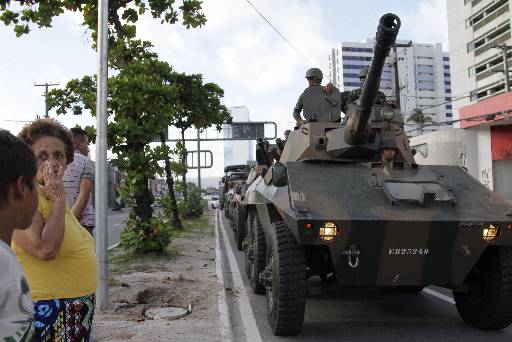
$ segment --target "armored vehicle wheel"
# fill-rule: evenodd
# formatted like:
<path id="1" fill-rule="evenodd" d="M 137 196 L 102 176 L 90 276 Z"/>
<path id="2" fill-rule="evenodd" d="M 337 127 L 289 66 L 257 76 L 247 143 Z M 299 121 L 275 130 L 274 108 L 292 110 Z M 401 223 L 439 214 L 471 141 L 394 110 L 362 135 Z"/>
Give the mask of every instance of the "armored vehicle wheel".
<path id="1" fill-rule="evenodd" d="M 236 222 L 235 227 L 235 235 L 237 243 L 237 247 L 239 251 L 243 251 L 243 242 L 246 236 L 246 220 L 247 222 L 245 208 L 241 206 L 237 206 L 236 210 L 235 211 L 236 216 L 235 221 Z"/>
<path id="2" fill-rule="evenodd" d="M 248 246 L 248 251 L 250 248 L 250 270 L 249 277 L 252 289 L 255 294 L 264 294 L 266 289 L 264 284 L 261 283 L 259 277 L 260 273 L 264 271 L 266 265 L 267 247 L 263 230 L 258 214 L 256 212 L 249 231 L 251 243 Z"/>
<path id="3" fill-rule="evenodd" d="M 306 271 L 304 251 L 297 243 L 295 239 L 288 229 L 284 222 L 278 221 L 273 224 L 269 241 L 270 244 L 267 249 L 267 265 L 262 275 L 266 287 L 267 313 L 267 318 L 272 330 L 275 335 L 295 335 L 301 331 L 304 319 L 306 294 Z"/>
<path id="4" fill-rule="evenodd" d="M 482 330 L 497 330 L 504 329 L 512 323 L 512 247 L 506 246 L 491 247 L 487 249 L 473 268 L 465 281 L 469 287 L 469 292 L 454 292 L 454 297 L 457 309 L 461 317 L 467 324 Z"/>

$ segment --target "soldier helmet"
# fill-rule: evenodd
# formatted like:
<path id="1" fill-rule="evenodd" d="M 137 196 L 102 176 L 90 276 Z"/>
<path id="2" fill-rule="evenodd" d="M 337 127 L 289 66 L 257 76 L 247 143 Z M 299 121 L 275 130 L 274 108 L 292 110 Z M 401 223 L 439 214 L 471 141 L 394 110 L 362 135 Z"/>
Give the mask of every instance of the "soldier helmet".
<path id="1" fill-rule="evenodd" d="M 311 68 L 307 70 L 305 78 L 314 78 L 321 81 L 323 79 L 323 75 L 322 71 L 318 68 Z"/>
<path id="2" fill-rule="evenodd" d="M 380 149 L 389 148 L 397 149 L 396 139 L 393 137 L 383 137 L 381 140 L 379 147 Z"/>
<path id="3" fill-rule="evenodd" d="M 364 67 L 360 69 L 359 78 L 366 78 L 368 74 L 369 70 L 369 68 L 368 67 Z"/>

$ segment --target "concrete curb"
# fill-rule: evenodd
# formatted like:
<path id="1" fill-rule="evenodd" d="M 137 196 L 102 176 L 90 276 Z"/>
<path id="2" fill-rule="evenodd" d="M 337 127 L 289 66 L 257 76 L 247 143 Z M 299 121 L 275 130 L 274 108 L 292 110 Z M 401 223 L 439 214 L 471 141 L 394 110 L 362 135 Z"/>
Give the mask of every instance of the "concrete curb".
<path id="1" fill-rule="evenodd" d="M 234 287 L 239 291 L 238 301 L 240 314 L 247 342 L 262 342 L 262 340 L 249 299 L 246 288 L 243 283 L 241 273 L 236 260 L 233 249 L 230 244 L 222 220 L 220 217 L 220 211 L 217 211 L 217 215 L 220 228 L 226 248 L 229 265 L 231 272 Z"/>
<path id="2" fill-rule="evenodd" d="M 216 274 L 220 284 L 221 288 L 218 294 L 218 301 L 220 317 L 220 329 L 222 340 L 230 342 L 234 341 L 232 326 L 227 303 L 226 298 L 226 289 L 225 282 L 224 273 L 222 269 L 222 252 L 220 246 L 220 235 L 218 222 L 219 222 L 218 214 L 218 210 L 215 210 L 215 225 L 216 247 L 216 254 L 215 258 L 216 266 Z"/>

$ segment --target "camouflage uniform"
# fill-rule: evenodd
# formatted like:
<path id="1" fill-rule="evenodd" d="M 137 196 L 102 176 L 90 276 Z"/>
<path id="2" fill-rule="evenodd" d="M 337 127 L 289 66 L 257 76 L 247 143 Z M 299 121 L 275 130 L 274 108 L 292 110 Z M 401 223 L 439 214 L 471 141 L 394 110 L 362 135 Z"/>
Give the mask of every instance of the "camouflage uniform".
<path id="1" fill-rule="evenodd" d="M 302 110 L 306 121 L 334 122 L 339 120 L 341 109 L 341 98 L 339 90 L 335 87 L 328 95 L 320 84 L 323 75 L 320 70 L 316 68 L 312 68 L 307 71 L 306 78 L 311 79 L 311 78 L 316 79 L 318 83 L 314 85 L 310 84 L 311 85 L 302 92 L 293 111 L 293 118 L 298 122 L 304 121 L 303 120 L 300 114 Z"/>

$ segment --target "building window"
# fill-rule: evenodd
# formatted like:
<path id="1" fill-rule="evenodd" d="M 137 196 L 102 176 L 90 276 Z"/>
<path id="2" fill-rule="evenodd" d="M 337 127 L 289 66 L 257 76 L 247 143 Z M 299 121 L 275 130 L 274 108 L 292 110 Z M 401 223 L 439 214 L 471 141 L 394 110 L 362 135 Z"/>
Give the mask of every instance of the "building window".
<path id="1" fill-rule="evenodd" d="M 475 75 L 475 66 L 472 66 L 468 68 L 468 76 L 471 77 Z"/>
<path id="2" fill-rule="evenodd" d="M 342 51 L 351 52 L 361 52 L 372 53 L 373 51 L 373 49 L 371 48 L 366 48 L 348 47 L 342 47 Z"/>
<path id="3" fill-rule="evenodd" d="M 447 85 L 451 85 L 451 81 L 444 81 L 444 84 Z"/>
<path id="4" fill-rule="evenodd" d="M 471 42 L 467 43 L 467 51 L 468 53 L 474 50 L 475 48 L 475 44 L 474 42 Z"/>
<path id="5" fill-rule="evenodd" d="M 372 59 L 372 57 L 356 56 L 345 56 L 344 55 L 343 60 L 361 61 L 371 61 Z"/>
<path id="6" fill-rule="evenodd" d="M 445 91 L 446 93 L 451 94 L 451 88 L 446 88 Z"/>
<path id="7" fill-rule="evenodd" d="M 452 113 L 451 112 L 447 112 L 446 115 L 447 119 L 449 117 L 452 117 Z"/>
<path id="8" fill-rule="evenodd" d="M 445 56 L 443 57 L 443 61 L 449 61 L 449 57 Z"/>
<path id="9" fill-rule="evenodd" d="M 444 107 L 447 109 L 452 109 L 452 105 L 450 104 L 448 104 Z"/>
<path id="10" fill-rule="evenodd" d="M 450 77 L 450 73 L 446 73 L 445 71 L 444 76 L 445 77 Z"/>
<path id="11" fill-rule="evenodd" d="M 448 69 L 449 71 L 450 67 L 449 65 L 443 65 L 444 70 L 445 69 Z"/>

